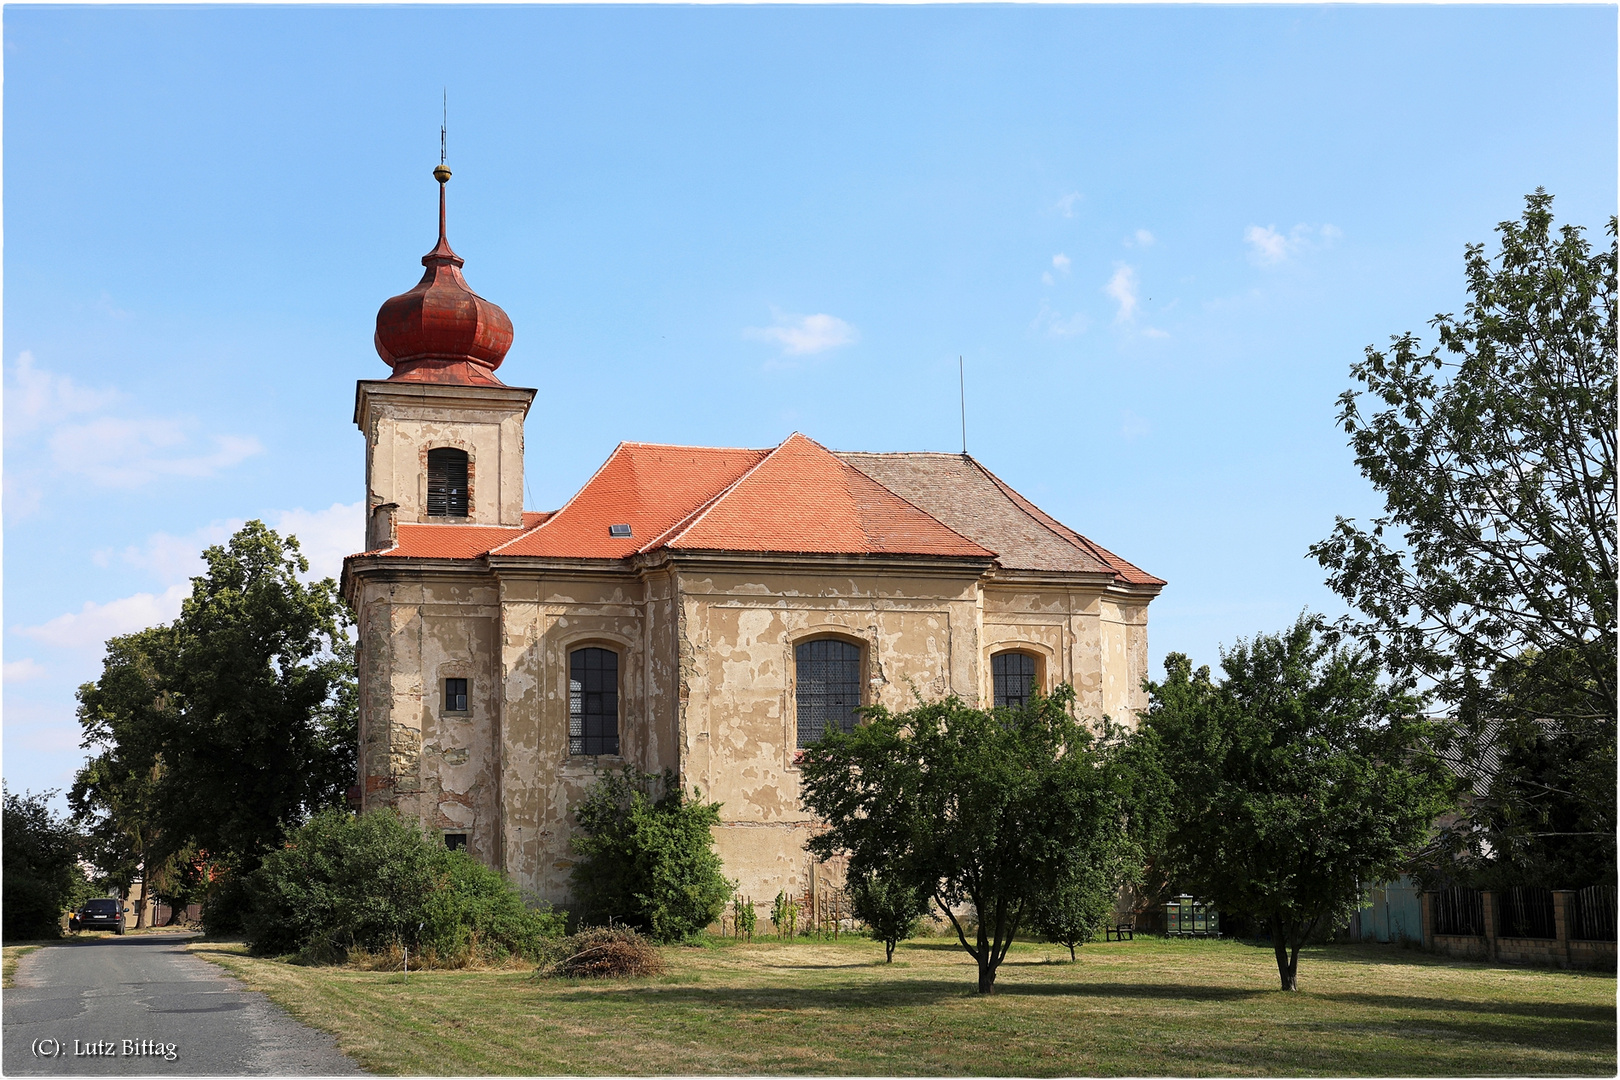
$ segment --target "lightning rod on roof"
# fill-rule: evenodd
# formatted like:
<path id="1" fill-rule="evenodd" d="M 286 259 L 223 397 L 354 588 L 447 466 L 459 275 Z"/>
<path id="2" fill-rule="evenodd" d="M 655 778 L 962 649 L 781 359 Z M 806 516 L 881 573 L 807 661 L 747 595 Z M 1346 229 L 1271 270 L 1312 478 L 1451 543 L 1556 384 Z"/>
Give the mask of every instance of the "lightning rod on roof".
<path id="1" fill-rule="evenodd" d="M 441 166 L 447 165 L 447 87 L 443 88 L 441 134 Z"/>
<path id="2" fill-rule="evenodd" d="M 967 456 L 965 414 L 965 372 L 963 358 L 959 354 L 959 388 L 961 404 L 962 444 L 962 455 Z"/>

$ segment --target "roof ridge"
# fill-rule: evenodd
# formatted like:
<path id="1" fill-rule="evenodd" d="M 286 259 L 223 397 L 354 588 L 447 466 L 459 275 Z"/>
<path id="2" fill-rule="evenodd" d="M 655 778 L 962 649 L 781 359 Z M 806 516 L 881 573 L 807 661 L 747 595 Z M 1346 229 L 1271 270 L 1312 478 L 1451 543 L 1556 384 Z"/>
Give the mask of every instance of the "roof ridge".
<path id="1" fill-rule="evenodd" d="M 880 480 L 842 458 L 838 452 L 828 451 L 846 467 L 856 472 L 889 493 L 895 498 L 919 512 L 953 535 L 997 557 L 1000 553 L 994 551 L 985 545 L 959 532 L 928 511 L 909 499 Z"/>
<path id="2" fill-rule="evenodd" d="M 485 554 L 496 554 L 504 547 L 514 544 L 540 530 L 560 518 L 567 509 L 575 503 L 597 478 L 619 454 L 626 443 L 621 440 L 610 454 L 579 489 L 560 507 L 555 511 L 551 512 L 547 518 L 532 528 L 525 529 L 520 535 L 493 548 Z"/>
<path id="3" fill-rule="evenodd" d="M 740 476 L 692 514 L 687 521 L 674 526 L 658 539 L 666 544 L 676 541 L 697 526 L 705 516 L 740 484 L 752 475 L 781 450 L 796 435 L 801 434 L 795 431 L 765 454 Z M 652 550 L 650 547 L 641 550 Z M 680 531 L 675 533 L 677 527 Z"/>
<path id="4" fill-rule="evenodd" d="M 1159 579 L 1103 547 L 1054 518 L 1008 485 L 974 457 L 964 455 L 1019 507 L 1062 540 L 1096 558 L 1106 566 L 1118 577 L 1123 577 L 1119 564 L 1162 583 Z"/>

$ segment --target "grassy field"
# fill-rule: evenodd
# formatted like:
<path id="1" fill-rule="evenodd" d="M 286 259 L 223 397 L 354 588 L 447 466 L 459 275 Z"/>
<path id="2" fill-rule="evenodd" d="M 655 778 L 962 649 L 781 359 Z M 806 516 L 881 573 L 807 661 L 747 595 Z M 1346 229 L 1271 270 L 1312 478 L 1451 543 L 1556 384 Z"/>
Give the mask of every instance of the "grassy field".
<path id="1" fill-rule="evenodd" d="M 665 949 L 669 974 L 652 979 L 596 982 L 536 980 L 523 970 L 393 973 L 310 967 L 248 957 L 240 945 L 198 942 L 191 949 L 220 964 L 306 1022 L 335 1034 L 342 1049 L 368 1070 L 408 1074 L 993 1074 L 1012 1075 L 1109 1074 L 1614 1075 L 1616 1071 L 1616 984 L 1613 976 L 1439 962 L 1422 954 L 1377 946 L 1331 947 L 1302 954 L 1298 994 L 1281 994 L 1270 950 L 1235 943 L 1143 941 L 1086 945 L 1072 964 L 1060 947 L 1017 944 L 1002 969 L 995 997 L 974 994 L 974 967 L 952 941 L 929 939 L 902 944 L 893 966 L 883 965 L 881 945 L 847 938 L 840 942 L 754 943 Z"/>

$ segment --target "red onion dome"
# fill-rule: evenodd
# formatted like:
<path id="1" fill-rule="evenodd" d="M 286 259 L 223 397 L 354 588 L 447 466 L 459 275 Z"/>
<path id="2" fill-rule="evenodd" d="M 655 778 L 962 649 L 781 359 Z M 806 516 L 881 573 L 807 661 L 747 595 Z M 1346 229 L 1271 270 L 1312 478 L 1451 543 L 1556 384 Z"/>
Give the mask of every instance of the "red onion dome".
<path id="1" fill-rule="evenodd" d="M 445 227 L 445 186 L 452 173 L 442 164 L 433 171 L 440 184 L 439 236 L 437 246 L 420 260 L 427 269 L 414 289 L 385 301 L 378 312 L 374 342 L 380 357 L 393 368 L 392 380 L 461 384 L 502 385 L 493 372 L 502 362 L 513 341 L 513 325 L 502 308 L 472 292 L 460 271 L 465 262 L 449 247 Z"/>

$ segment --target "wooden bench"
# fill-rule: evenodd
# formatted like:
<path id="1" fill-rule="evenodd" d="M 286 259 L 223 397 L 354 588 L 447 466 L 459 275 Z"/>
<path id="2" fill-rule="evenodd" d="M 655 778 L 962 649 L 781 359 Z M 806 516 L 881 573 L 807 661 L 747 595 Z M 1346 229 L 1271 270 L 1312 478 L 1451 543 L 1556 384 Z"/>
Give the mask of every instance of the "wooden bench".
<path id="1" fill-rule="evenodd" d="M 1105 940 L 1114 941 L 1134 940 L 1134 922 L 1122 922 L 1105 930 Z"/>

